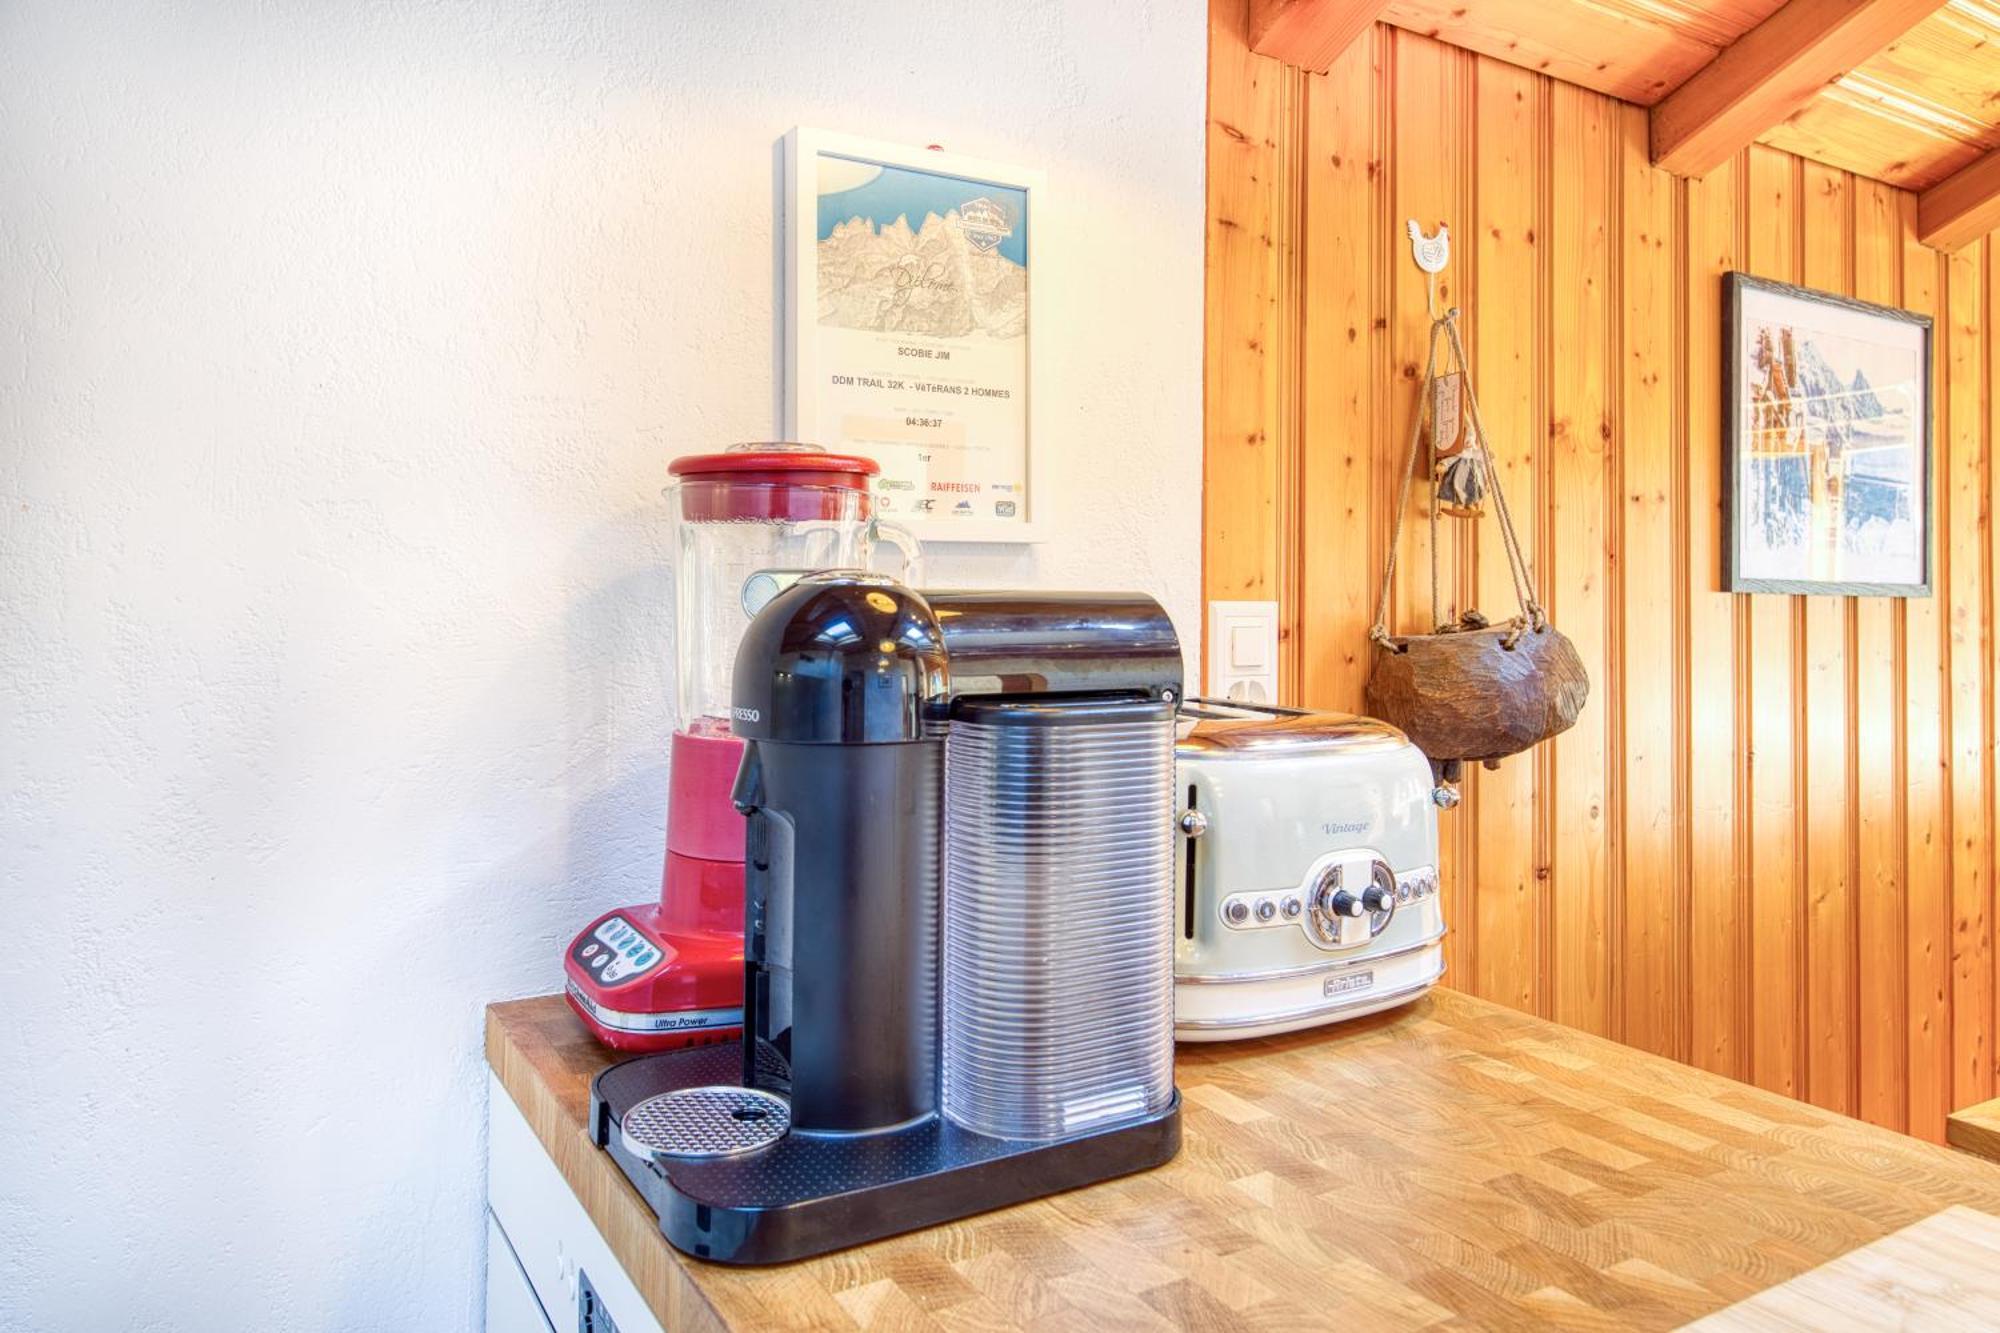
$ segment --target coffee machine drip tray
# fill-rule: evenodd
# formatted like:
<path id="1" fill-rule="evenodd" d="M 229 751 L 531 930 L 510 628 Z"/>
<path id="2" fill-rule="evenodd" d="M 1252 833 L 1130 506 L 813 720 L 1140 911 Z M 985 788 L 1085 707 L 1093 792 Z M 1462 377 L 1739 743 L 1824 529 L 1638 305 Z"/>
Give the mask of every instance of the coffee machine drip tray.
<path id="1" fill-rule="evenodd" d="M 669 1242 L 688 1255 L 732 1265 L 789 1262 L 1161 1165 L 1177 1152 L 1180 1136 L 1180 1095 L 1158 1115 L 1051 1142 L 1005 1139 L 976 1134 L 933 1114 L 901 1129 L 849 1135 L 782 1131 L 783 1099 L 740 1087 L 743 1065 L 739 1047 L 720 1045 L 641 1057 L 606 1069 L 592 1082 L 591 1131 L 654 1211 Z"/>

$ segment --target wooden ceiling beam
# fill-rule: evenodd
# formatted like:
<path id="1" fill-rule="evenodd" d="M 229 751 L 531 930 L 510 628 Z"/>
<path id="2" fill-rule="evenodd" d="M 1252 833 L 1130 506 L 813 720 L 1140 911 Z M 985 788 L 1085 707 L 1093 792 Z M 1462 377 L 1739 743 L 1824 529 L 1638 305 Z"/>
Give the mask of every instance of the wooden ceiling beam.
<path id="1" fill-rule="evenodd" d="M 1744 34 L 1651 109 L 1650 117 L 1652 161 L 1681 176 L 1699 176 L 1707 173 L 1807 104 L 1821 89 L 1877 53 L 1944 4 L 1946 0 L 1792 0 Z"/>
<path id="2" fill-rule="evenodd" d="M 1921 192 L 1918 202 L 1918 235 L 1923 244 L 1951 252 L 2000 227 L 2000 148 L 1995 149 Z"/>
<path id="3" fill-rule="evenodd" d="M 1249 0 L 1248 31 L 1250 47 L 1257 53 L 1319 73 L 1325 73 L 1337 57 L 1376 21 L 1388 5 L 1388 0 Z"/>

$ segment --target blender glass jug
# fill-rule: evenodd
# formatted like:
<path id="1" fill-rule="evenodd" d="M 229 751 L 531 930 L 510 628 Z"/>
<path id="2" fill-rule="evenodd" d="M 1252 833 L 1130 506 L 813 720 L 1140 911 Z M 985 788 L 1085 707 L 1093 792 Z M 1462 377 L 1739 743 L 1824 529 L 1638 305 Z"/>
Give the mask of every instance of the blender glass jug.
<path id="1" fill-rule="evenodd" d="M 675 679 L 665 863 L 659 900 L 604 913 L 575 938 L 566 956 L 567 993 L 576 1012 L 599 1040 L 623 1050 L 651 1050 L 736 1039 L 742 1016 L 745 823 L 730 798 L 744 745 L 731 731 L 730 712 L 734 659 L 752 615 L 803 573 L 823 569 L 867 569 L 878 538 L 903 552 L 905 581 L 918 582 L 917 547 L 911 534 L 875 519 L 870 483 L 878 467 L 871 460 L 790 444 L 751 444 L 673 461 L 668 496 L 674 525 Z"/>
<path id="2" fill-rule="evenodd" d="M 676 481 L 667 491 L 674 505 L 676 636 L 675 731 L 707 737 L 728 735 L 733 661 L 748 621 L 770 599 L 806 572 L 833 569 L 868 570 L 878 539 L 898 547 L 906 566 L 899 577 L 907 586 L 921 582 L 917 541 L 906 530 L 876 518 L 870 483 L 879 468 L 871 459 L 826 453 L 810 445 L 758 443 L 733 446 L 727 452 L 679 458 L 669 468 Z"/>
<path id="3" fill-rule="evenodd" d="M 876 519 L 870 484 L 878 469 L 874 461 L 795 444 L 744 444 L 723 452 L 681 458 L 670 465 L 675 538 L 676 673 L 666 856 L 660 916 L 669 929 L 719 931 L 734 936 L 740 953 L 744 825 L 730 798 L 743 747 L 730 726 L 733 663 L 748 623 L 765 602 L 803 575 L 818 569 L 868 569 L 877 538 L 889 540 L 904 554 L 906 580 L 920 576 L 916 540 L 906 531 Z"/>

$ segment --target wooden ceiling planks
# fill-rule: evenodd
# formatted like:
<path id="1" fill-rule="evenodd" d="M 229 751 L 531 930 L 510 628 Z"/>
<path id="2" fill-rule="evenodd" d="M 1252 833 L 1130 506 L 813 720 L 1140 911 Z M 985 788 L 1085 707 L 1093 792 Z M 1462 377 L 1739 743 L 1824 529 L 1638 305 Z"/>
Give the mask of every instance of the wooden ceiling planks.
<path id="1" fill-rule="evenodd" d="M 1392 0 L 1381 16 L 1390 24 L 1634 103 L 1650 106 L 1713 59 L 1723 46 L 1778 6 L 1778 0 L 1724 0 L 1712 5 L 1653 3 L 1637 0 Z"/>
<path id="2" fill-rule="evenodd" d="M 1897 41 L 1821 92 L 1811 103 L 1762 138 L 1768 144 L 1908 189 L 1923 190 L 1964 168 L 2000 144 L 2000 7 L 1974 0 L 1954 0 Z"/>
<path id="3" fill-rule="evenodd" d="M 2000 128 L 1946 119 L 1902 93 L 1855 74 L 1838 82 L 1762 137 L 1761 143 L 1910 190 L 1922 190 L 1978 159 L 1984 149 L 2000 145 Z"/>
<path id="4" fill-rule="evenodd" d="M 1652 161 L 1682 176 L 1702 176 L 1801 109 L 1829 85 L 1885 49 L 1943 6 L 1944 0 L 1792 0 L 1727 47 L 1710 63 L 1654 105 L 1651 115 Z"/>
<path id="5" fill-rule="evenodd" d="M 1759 142 L 1907 189 L 1923 191 L 1963 170 L 2000 145 L 2000 0 L 1952 0 L 1826 84 L 1805 105 L 1757 137 Z M 1247 0 L 1250 5 L 1293 24 L 1292 41 L 1312 46 L 1297 26 L 1317 11 L 1350 26 L 1358 12 L 1375 9 L 1387 23 L 1643 106 L 1654 106 L 1705 68 L 1725 49 L 1784 7 L 1782 0 L 1386 0 Z M 1316 52 L 1312 68 L 1323 69 L 1333 53 Z"/>
<path id="6" fill-rule="evenodd" d="M 2000 6 L 1985 0 L 1954 0 L 1866 63 L 1864 70 L 1878 83 L 1905 90 L 1916 90 L 1944 111 L 1978 123 L 1990 123 L 2000 111 Z"/>

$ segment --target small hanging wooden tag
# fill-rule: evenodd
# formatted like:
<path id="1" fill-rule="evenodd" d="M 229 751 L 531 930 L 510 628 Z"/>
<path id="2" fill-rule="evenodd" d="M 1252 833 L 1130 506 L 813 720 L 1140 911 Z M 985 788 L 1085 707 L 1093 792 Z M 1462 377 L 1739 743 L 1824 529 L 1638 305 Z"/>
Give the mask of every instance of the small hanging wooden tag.
<path id="1" fill-rule="evenodd" d="M 1431 437 L 1434 457 L 1441 459 L 1453 457 L 1464 449 L 1466 442 L 1466 420 L 1462 410 L 1462 372 L 1455 371 L 1437 376 L 1433 382 L 1431 428 Z"/>

